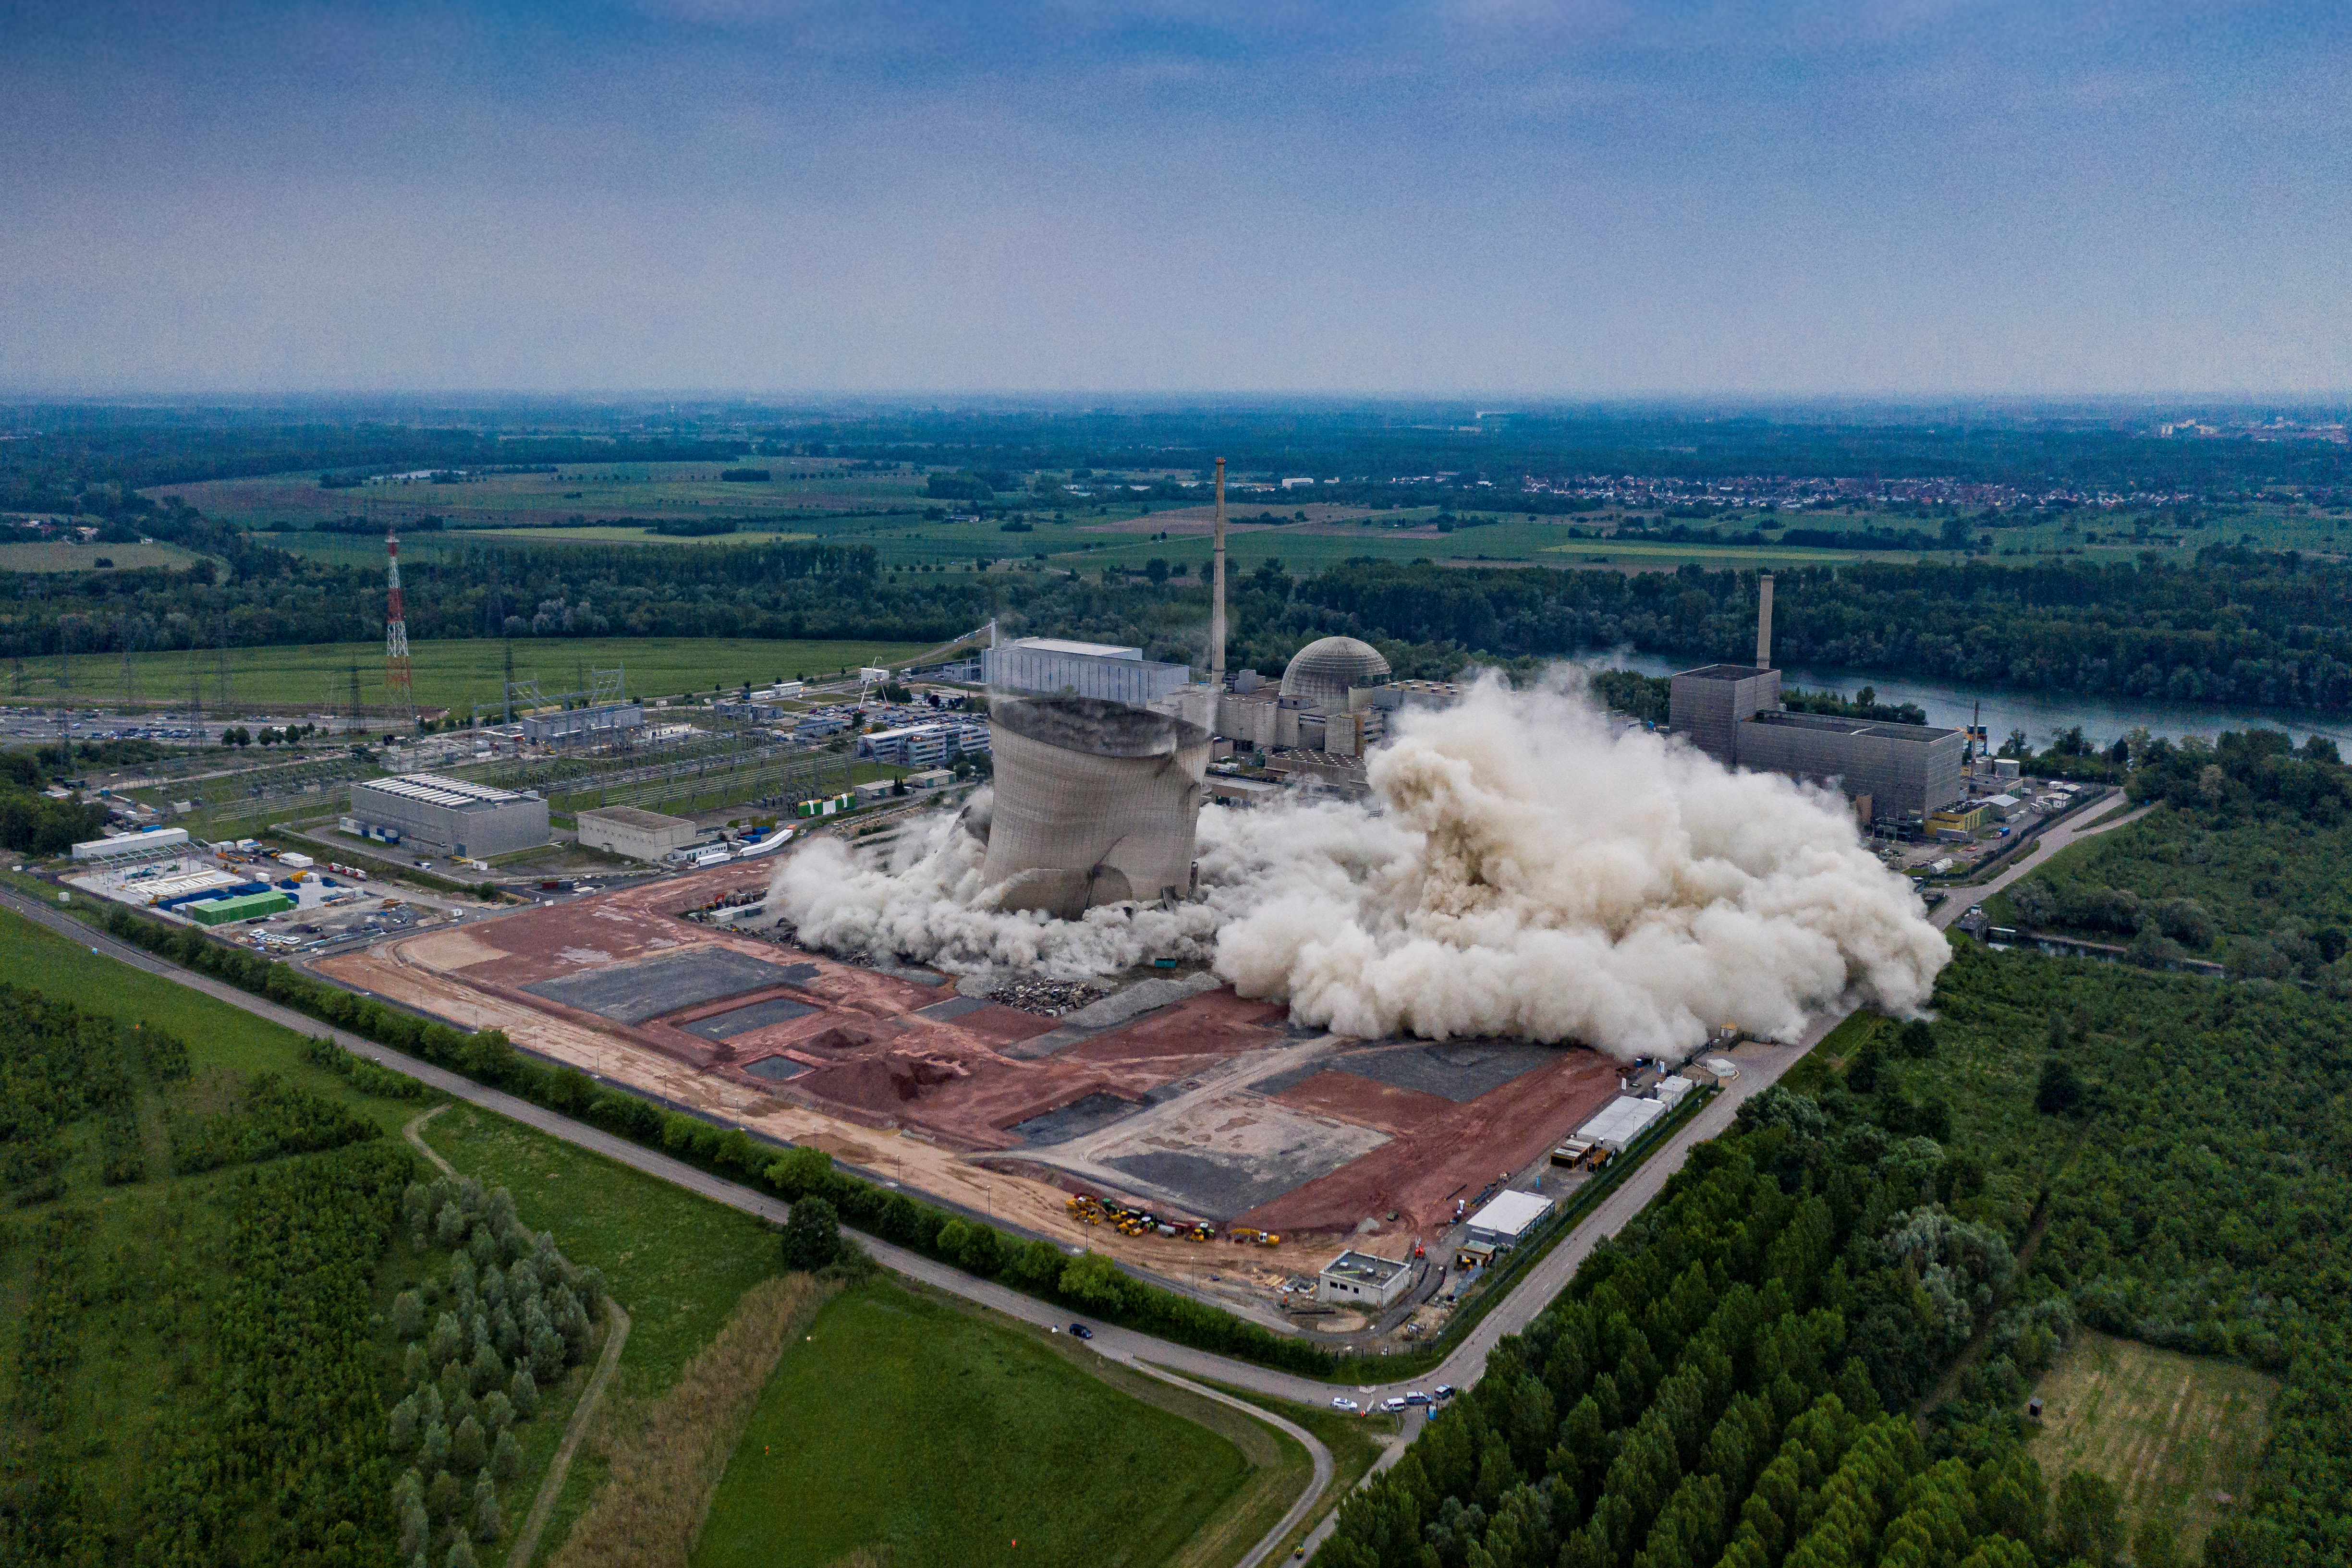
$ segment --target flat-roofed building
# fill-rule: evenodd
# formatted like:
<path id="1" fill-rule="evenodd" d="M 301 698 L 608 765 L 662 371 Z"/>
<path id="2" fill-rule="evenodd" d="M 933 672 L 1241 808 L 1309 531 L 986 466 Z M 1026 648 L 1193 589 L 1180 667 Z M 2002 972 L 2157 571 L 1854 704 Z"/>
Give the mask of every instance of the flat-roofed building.
<path id="1" fill-rule="evenodd" d="M 395 831 L 404 841 L 416 841 L 453 854 L 482 858 L 544 845 L 550 839 L 548 805 L 536 792 L 509 790 L 438 776 L 414 774 L 353 783 L 350 790 L 350 815 L 361 832 Z"/>
<path id="2" fill-rule="evenodd" d="M 1779 672 L 1736 664 L 1716 664 L 1677 674 L 1671 679 L 1671 729 L 1724 765 L 1774 771 L 1834 786 L 1857 801 L 1867 800 L 1873 820 L 1924 826 L 1929 815 L 1967 793 L 1960 767 L 1967 738 L 1963 730 L 1787 711 L 1780 707 Z"/>
<path id="3" fill-rule="evenodd" d="M 1728 768 L 1739 764 L 1736 727 L 1761 711 L 1778 709 L 1781 699 L 1779 671 L 1741 664 L 1717 664 L 1675 674 L 1670 681 L 1670 721 L 1673 730 Z"/>
<path id="4" fill-rule="evenodd" d="M 635 704 L 607 704 L 554 712 L 525 716 L 519 721 L 522 737 L 534 744 L 549 746 L 573 745 L 614 740 L 645 726 L 642 706 Z"/>
<path id="5" fill-rule="evenodd" d="M 142 858 L 184 848 L 189 844 L 189 835 L 184 829 L 154 827 L 113 837 L 74 843 L 71 849 L 71 859 L 103 862 Z"/>
<path id="6" fill-rule="evenodd" d="M 649 862 L 658 862 L 673 852 L 692 846 L 697 832 L 693 821 L 628 806 L 614 806 L 581 810 L 577 815 L 578 841 L 584 847 L 602 850 Z"/>
<path id="7" fill-rule="evenodd" d="M 1412 1284 L 1412 1270 L 1408 1264 L 1349 1249 L 1326 1264 L 1318 1273 L 1317 1297 L 1320 1301 L 1380 1310 L 1402 1298 Z"/>
<path id="8" fill-rule="evenodd" d="M 1470 1241 L 1497 1248 L 1515 1245 L 1533 1230 L 1554 1206 L 1552 1200 L 1535 1193 L 1507 1189 L 1471 1216 L 1467 1223 Z"/>
<path id="9" fill-rule="evenodd" d="M 1967 739 L 1959 729 L 1774 711 L 1757 714 L 1738 727 L 1738 763 L 1837 785 L 1849 796 L 1871 798 L 1874 819 L 1924 824 L 1928 816 L 1966 794 L 1959 766 Z"/>
<path id="10" fill-rule="evenodd" d="M 1023 639 L 982 651 L 982 675 L 987 685 L 1015 691 L 1093 697 L 1142 707 L 1192 683 L 1190 666 L 1144 661 L 1141 648 L 1047 638 Z"/>

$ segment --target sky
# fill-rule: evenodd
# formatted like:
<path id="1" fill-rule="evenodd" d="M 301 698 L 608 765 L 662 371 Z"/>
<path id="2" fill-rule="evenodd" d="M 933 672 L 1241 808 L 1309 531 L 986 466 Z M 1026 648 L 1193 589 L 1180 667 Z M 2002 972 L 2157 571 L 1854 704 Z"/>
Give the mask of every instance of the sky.
<path id="1" fill-rule="evenodd" d="M 1663 395 L 2323 394 L 2352 388 L 2352 6 L 2330 4 L 2065 0 L 1062 0 L 1019 6 L 934 0 L 570 0 L 563 5 L 0 3 L 0 392 L 514 392 L 1480 393 L 1572 398 Z"/>

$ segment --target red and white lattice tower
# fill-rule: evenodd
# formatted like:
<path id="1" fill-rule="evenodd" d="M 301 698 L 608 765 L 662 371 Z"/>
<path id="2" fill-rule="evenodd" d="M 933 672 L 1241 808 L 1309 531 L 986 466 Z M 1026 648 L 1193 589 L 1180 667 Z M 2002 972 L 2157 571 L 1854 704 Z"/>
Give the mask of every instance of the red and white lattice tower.
<path id="1" fill-rule="evenodd" d="M 396 531 L 387 528 L 388 587 L 386 644 L 386 678 L 388 700 L 395 708 L 404 707 L 412 728 L 416 719 L 403 597 L 398 563 Z"/>

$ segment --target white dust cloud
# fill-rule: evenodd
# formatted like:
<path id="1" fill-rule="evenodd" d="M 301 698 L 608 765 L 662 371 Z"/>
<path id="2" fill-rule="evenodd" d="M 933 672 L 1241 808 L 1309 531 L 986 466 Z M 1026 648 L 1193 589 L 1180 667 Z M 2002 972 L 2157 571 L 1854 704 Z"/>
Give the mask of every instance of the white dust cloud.
<path id="1" fill-rule="evenodd" d="M 1949 949 L 1908 886 L 1865 851 L 1842 800 L 1773 774 L 1732 773 L 1689 747 L 1620 726 L 1587 698 L 1573 670 L 1517 694 L 1489 676 L 1454 708 L 1402 713 L 1396 737 L 1369 760 L 1372 800 L 1202 811 L 1198 904 L 1093 910 L 1078 923 L 981 909 L 982 846 L 945 813 L 907 835 L 888 869 L 862 867 L 838 841 L 820 840 L 781 866 L 769 901 L 814 947 L 926 962 L 960 974 L 1009 967 L 1066 980 L 1117 973 L 1157 956 L 1209 962 L 1244 995 L 1287 1000 L 1297 1019 L 1353 1036 L 1504 1037 L 1583 1042 L 1623 1057 L 1683 1053 L 1726 1023 L 1761 1037 L 1794 1038 L 1809 1011 L 1851 989 L 1898 1014 L 1923 1009 Z"/>

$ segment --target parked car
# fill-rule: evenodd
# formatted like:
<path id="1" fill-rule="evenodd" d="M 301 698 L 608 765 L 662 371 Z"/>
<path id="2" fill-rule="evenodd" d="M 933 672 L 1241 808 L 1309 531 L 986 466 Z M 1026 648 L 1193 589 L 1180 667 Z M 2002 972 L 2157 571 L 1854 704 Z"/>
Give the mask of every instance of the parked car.
<path id="1" fill-rule="evenodd" d="M 1433 1396 L 1435 1400 L 1442 1403 L 1454 1397 L 1455 1390 L 1452 1385 L 1439 1384 L 1434 1387 Z"/>
<path id="2" fill-rule="evenodd" d="M 1335 1396 L 1330 1402 L 1331 1407 L 1348 1413 L 1358 1413 L 1362 1408 L 1359 1403 L 1346 1396 Z"/>
<path id="3" fill-rule="evenodd" d="M 1396 1396 L 1383 1401 L 1379 1407 L 1382 1413 L 1401 1414 L 1409 1407 L 1406 1399 L 1402 1396 Z"/>
<path id="4" fill-rule="evenodd" d="M 1417 1390 L 1409 1392 L 1404 1397 L 1404 1403 L 1411 1406 L 1423 1406 L 1431 1405 L 1433 1401 L 1428 1394 Z"/>
<path id="5" fill-rule="evenodd" d="M 1092 1331 L 1085 1324 L 1074 1322 L 1069 1326 L 1068 1332 L 1074 1336 L 1082 1340 L 1091 1340 L 1094 1336 Z"/>

